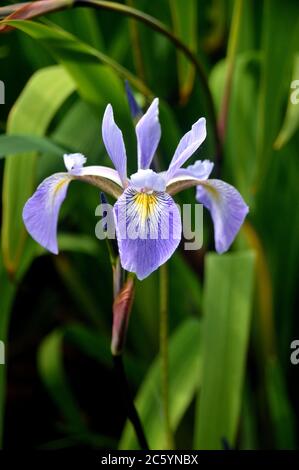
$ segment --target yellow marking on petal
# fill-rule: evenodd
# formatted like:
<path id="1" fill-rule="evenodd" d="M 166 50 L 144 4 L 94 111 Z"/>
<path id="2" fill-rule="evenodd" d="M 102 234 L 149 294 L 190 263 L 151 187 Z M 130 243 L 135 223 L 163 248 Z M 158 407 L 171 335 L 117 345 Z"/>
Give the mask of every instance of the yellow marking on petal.
<path id="1" fill-rule="evenodd" d="M 152 215 L 158 203 L 158 199 L 156 195 L 155 194 L 141 193 L 137 193 L 134 197 L 134 201 L 137 207 L 137 210 L 139 213 L 143 222 L 149 217 Z"/>
<path id="2" fill-rule="evenodd" d="M 48 203 L 48 205 L 53 206 L 55 203 L 55 199 L 60 190 L 73 179 L 71 176 L 68 175 L 64 178 L 59 180 L 58 183 L 52 186 L 50 196 Z"/>
<path id="3" fill-rule="evenodd" d="M 69 176 L 64 179 L 60 180 L 58 183 L 54 188 L 53 193 L 53 197 L 55 197 L 57 193 L 58 192 L 59 192 L 64 185 L 70 181 L 70 177 Z"/>

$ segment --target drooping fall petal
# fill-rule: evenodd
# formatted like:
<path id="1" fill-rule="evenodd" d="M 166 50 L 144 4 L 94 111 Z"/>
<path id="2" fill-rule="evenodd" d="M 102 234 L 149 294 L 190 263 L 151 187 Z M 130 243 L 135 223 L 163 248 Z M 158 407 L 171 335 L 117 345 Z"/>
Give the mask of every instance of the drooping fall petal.
<path id="1" fill-rule="evenodd" d="M 138 279 L 142 280 L 168 260 L 178 246 L 181 239 L 181 234 L 182 230 L 180 213 L 172 198 L 166 192 L 154 192 L 150 194 L 137 192 L 134 188 L 128 187 L 117 201 L 114 207 L 116 222 L 116 230 L 121 263 L 124 269 L 136 273 Z"/>
<path id="2" fill-rule="evenodd" d="M 221 253 L 227 251 L 234 240 L 242 225 L 249 209 L 239 192 L 232 186 L 220 180 L 214 179 L 210 179 L 197 186 L 196 197 L 197 201 L 203 204 L 210 212 L 213 220 L 214 228 L 214 233 L 216 252 Z"/>

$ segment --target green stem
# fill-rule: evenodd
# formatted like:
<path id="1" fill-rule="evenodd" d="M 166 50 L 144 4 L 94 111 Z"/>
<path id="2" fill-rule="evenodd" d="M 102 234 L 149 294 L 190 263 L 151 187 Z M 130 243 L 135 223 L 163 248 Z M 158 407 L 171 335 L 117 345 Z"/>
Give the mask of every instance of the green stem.
<path id="1" fill-rule="evenodd" d="M 162 398 L 165 429 L 166 438 L 168 449 L 173 449 L 174 445 L 170 422 L 169 403 L 169 373 L 168 350 L 168 272 L 167 265 L 165 264 L 160 267 L 160 346 L 162 389 Z"/>

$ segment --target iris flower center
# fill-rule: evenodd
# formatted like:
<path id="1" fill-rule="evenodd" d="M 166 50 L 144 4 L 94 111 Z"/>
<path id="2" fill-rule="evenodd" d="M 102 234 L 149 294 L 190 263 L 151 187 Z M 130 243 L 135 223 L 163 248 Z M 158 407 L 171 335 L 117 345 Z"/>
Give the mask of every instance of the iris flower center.
<path id="1" fill-rule="evenodd" d="M 131 185 L 137 192 L 150 195 L 154 193 L 155 191 L 160 192 L 165 191 L 166 185 L 164 178 L 159 174 L 150 169 L 139 169 L 137 173 L 131 175 L 130 181 Z"/>

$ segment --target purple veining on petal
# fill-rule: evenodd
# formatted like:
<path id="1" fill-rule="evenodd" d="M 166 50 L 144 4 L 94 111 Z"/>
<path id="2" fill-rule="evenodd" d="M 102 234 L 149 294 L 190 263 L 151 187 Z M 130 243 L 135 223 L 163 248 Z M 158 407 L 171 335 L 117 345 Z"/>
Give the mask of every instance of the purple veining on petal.
<path id="1" fill-rule="evenodd" d="M 150 106 L 147 111 L 138 122 L 136 126 L 136 130 L 138 149 L 138 169 L 148 169 L 150 166 L 154 155 L 157 149 L 160 140 L 161 134 L 161 129 L 158 116 L 159 110 L 158 108 L 159 102 L 158 98 L 155 98 Z"/>
<path id="2" fill-rule="evenodd" d="M 108 104 L 105 111 L 102 124 L 102 135 L 105 146 L 108 153 L 123 183 L 125 183 L 127 176 L 127 159 L 125 145 L 123 140 L 123 136 L 121 131 L 114 121 L 113 110 L 111 104 Z"/>
<path id="3" fill-rule="evenodd" d="M 23 211 L 23 220 L 27 230 L 35 241 L 54 254 L 58 254 L 57 235 L 57 224 L 60 207 L 66 196 L 68 185 L 72 178 L 68 173 L 57 173 L 47 178 L 40 184 L 35 192 L 25 205 Z"/>
<path id="4" fill-rule="evenodd" d="M 166 192 L 156 192 L 152 194 L 140 193 L 129 186 L 124 192 L 117 201 L 114 208 L 118 244 L 121 262 L 124 269 L 136 273 L 137 277 L 141 280 L 145 278 L 169 259 L 178 246 L 181 238 L 182 229 L 180 212 L 172 198 Z"/>
<path id="5" fill-rule="evenodd" d="M 180 141 L 173 157 L 170 163 L 167 173 L 167 180 L 171 179 L 175 173 L 194 153 L 199 147 L 206 138 L 206 122 L 205 118 L 200 118 L 192 127 L 190 131 L 185 134 Z"/>
<path id="6" fill-rule="evenodd" d="M 214 233 L 216 252 L 222 253 L 228 250 L 240 229 L 249 210 L 242 197 L 238 191 L 232 186 L 220 180 L 214 179 L 204 181 L 204 184 L 197 187 L 196 197 L 197 201 L 203 204 L 211 213 L 214 225 Z"/>

